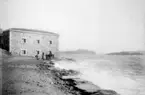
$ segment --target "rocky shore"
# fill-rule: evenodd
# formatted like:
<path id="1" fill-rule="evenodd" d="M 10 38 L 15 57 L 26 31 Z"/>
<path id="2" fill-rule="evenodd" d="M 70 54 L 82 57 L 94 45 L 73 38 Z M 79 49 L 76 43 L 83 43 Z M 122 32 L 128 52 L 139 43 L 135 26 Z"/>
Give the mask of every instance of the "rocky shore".
<path id="1" fill-rule="evenodd" d="M 78 74 L 80 72 L 78 72 L 71 70 L 67 70 L 55 68 L 54 65 L 55 63 L 50 62 L 46 62 L 40 61 L 34 59 L 28 58 L 18 57 L 14 57 L 12 58 L 7 58 L 3 61 L 2 70 L 2 95 L 119 95 L 118 93 L 112 90 L 101 89 L 101 88 L 95 85 L 90 82 L 81 79 L 70 77 L 65 77 L 68 76 L 73 76 Z"/>
<path id="2" fill-rule="evenodd" d="M 76 75 L 80 72 L 78 72 L 71 70 L 57 69 L 55 68 L 51 65 L 47 64 L 41 64 L 38 66 L 42 71 L 42 69 L 46 71 L 47 72 L 51 73 L 53 75 L 54 85 L 63 91 L 65 91 L 65 93 L 71 93 L 73 95 L 119 95 L 118 93 L 112 90 L 108 90 L 102 89 L 99 87 L 88 81 L 83 80 L 75 78 L 69 77 L 68 77 L 67 78 L 63 76 L 70 76 Z"/>

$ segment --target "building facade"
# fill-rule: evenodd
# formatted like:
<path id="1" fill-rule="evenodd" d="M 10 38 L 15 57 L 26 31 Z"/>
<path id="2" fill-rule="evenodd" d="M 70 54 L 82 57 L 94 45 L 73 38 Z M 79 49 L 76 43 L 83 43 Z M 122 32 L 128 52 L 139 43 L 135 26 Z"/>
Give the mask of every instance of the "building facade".
<path id="1" fill-rule="evenodd" d="M 1 28 L 0 29 L 0 48 L 2 48 L 2 39 L 1 41 L 2 37 L 2 32 L 3 32 Z"/>
<path id="2" fill-rule="evenodd" d="M 41 55 L 42 55 L 43 51 L 46 54 L 48 54 L 50 50 L 55 56 L 58 51 L 58 43 L 59 45 L 58 41 L 59 35 L 55 33 L 44 31 L 29 29 L 16 28 L 12 28 L 10 29 L 9 29 L 5 31 L 3 31 L 2 36 L 2 48 L 5 49 L 11 53 L 11 54 L 25 56 L 35 56 L 36 54 Z"/>

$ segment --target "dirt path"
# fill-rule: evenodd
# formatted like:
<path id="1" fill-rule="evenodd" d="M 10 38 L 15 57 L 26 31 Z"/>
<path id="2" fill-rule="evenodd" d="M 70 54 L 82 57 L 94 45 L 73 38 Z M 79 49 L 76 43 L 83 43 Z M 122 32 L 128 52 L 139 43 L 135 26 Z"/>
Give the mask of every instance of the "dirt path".
<path id="1" fill-rule="evenodd" d="M 3 60 L 2 75 L 2 83 L 3 87 L 2 92 L 3 92 L 2 95 L 118 95 L 115 91 L 109 90 L 98 89 L 100 87 L 98 87 L 86 81 L 80 82 L 78 80 L 68 79 L 63 79 L 62 76 L 68 76 L 66 75 L 76 74 L 76 71 L 66 70 L 57 69 L 49 64 L 44 64 L 44 62 L 36 60 L 32 58 L 28 57 L 8 57 L 10 58 L 5 58 L 4 62 Z M 90 87 L 94 87 L 98 88 L 96 90 L 94 89 L 90 89 L 90 91 L 85 90 L 85 89 Z M 83 84 L 80 83 L 82 82 Z"/>
<path id="2" fill-rule="evenodd" d="M 50 73 L 49 76 L 41 71 L 36 65 L 40 64 L 40 62 L 33 59 L 27 59 L 26 61 L 26 58 L 18 58 L 14 57 L 16 58 L 12 58 L 5 60 L 3 67 L 3 86 L 3 95 L 66 95 L 65 93 L 56 88 L 53 84 L 52 77 Z"/>

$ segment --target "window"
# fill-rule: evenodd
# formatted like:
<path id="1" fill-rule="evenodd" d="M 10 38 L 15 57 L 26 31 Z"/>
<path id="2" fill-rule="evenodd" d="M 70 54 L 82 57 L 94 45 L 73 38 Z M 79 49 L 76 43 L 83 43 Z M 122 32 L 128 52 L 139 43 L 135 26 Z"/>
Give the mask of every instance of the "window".
<path id="1" fill-rule="evenodd" d="M 38 55 L 39 53 L 41 52 L 37 50 L 38 51 L 36 51 Z"/>
<path id="2" fill-rule="evenodd" d="M 40 42 L 40 40 L 37 40 L 38 45 Z"/>
<path id="3" fill-rule="evenodd" d="M 26 39 L 24 38 L 22 38 L 23 43 L 26 43 Z"/>
<path id="4" fill-rule="evenodd" d="M 26 54 L 26 50 L 22 50 L 22 54 Z"/>
<path id="5" fill-rule="evenodd" d="M 52 44 L 52 41 L 49 41 L 50 44 Z"/>

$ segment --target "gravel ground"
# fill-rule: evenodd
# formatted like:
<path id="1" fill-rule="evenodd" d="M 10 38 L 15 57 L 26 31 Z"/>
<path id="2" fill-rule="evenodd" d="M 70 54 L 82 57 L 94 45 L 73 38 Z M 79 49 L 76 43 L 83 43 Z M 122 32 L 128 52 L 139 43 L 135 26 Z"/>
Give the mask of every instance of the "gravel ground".
<path id="1" fill-rule="evenodd" d="M 44 62 L 36 60 L 32 58 L 26 57 L 18 57 L 14 56 L 16 57 L 8 57 L 4 59 L 2 67 L 2 87 L 3 85 L 2 91 L 2 95 L 119 95 L 114 91 L 110 90 L 106 90 L 98 89 L 99 90 L 89 92 L 76 86 L 78 82 L 72 79 L 63 79 L 62 76 L 73 75 L 79 73 L 71 70 L 62 70 L 54 68 L 52 64 L 45 64 Z M 85 85 L 85 87 L 88 82 L 85 81 L 81 83 L 86 83 Z"/>

